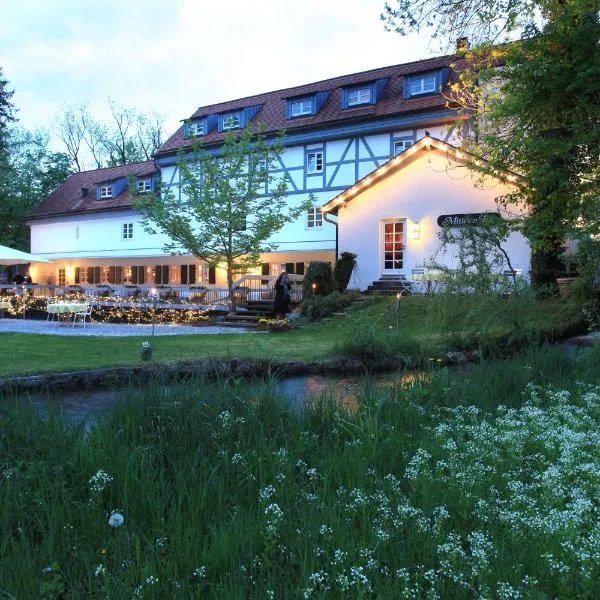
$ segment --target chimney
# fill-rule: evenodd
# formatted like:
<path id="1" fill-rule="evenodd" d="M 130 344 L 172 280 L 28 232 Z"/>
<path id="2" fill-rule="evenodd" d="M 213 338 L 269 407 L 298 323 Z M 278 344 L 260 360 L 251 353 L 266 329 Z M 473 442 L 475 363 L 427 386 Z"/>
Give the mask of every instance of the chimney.
<path id="1" fill-rule="evenodd" d="M 84 198 L 88 196 L 89 188 L 85 187 L 82 187 L 81 190 L 81 197 Z"/>
<path id="2" fill-rule="evenodd" d="M 461 54 L 467 52 L 470 48 L 468 37 L 459 37 L 456 41 L 456 53 Z"/>

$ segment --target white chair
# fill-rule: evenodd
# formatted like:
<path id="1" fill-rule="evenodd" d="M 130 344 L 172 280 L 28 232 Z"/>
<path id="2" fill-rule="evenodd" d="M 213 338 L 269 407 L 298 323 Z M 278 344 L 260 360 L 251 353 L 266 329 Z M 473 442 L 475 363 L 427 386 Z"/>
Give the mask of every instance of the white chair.
<path id="1" fill-rule="evenodd" d="M 85 329 L 86 317 L 89 321 L 91 325 L 92 321 L 92 306 L 90 302 L 86 302 L 86 307 L 84 311 L 73 313 L 73 327 L 75 326 L 75 322 L 79 317 L 82 321 Z"/>
<path id="2" fill-rule="evenodd" d="M 52 313 L 48 311 L 48 306 L 52 304 L 56 304 L 59 300 L 55 297 L 48 297 L 47 300 L 47 320 L 53 321 L 55 316 L 56 316 L 58 320 L 58 313 Z"/>

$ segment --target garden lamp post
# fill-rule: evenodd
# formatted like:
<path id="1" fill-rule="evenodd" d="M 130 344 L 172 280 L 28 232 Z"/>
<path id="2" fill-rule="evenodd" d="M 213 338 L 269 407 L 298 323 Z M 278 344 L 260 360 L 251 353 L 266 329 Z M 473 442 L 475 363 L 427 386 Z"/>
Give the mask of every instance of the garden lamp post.
<path id="1" fill-rule="evenodd" d="M 401 291 L 396 294 L 396 329 L 397 335 L 399 332 L 399 322 L 400 306 L 400 302 L 402 295 Z"/>
<path id="2" fill-rule="evenodd" d="M 317 283 L 314 281 L 311 285 L 312 291 L 312 317 L 314 320 L 315 306 L 315 296 L 317 287 Z"/>

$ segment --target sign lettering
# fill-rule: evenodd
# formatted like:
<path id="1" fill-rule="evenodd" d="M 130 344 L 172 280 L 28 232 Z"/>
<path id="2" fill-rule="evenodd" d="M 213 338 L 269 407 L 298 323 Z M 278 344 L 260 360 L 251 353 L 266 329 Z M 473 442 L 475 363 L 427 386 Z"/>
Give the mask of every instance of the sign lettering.
<path id="1" fill-rule="evenodd" d="M 502 218 L 499 213 L 489 212 L 491 213 L 467 213 L 463 214 L 441 215 L 437 218 L 437 224 L 441 227 L 448 227 L 483 226 L 494 222 Z"/>

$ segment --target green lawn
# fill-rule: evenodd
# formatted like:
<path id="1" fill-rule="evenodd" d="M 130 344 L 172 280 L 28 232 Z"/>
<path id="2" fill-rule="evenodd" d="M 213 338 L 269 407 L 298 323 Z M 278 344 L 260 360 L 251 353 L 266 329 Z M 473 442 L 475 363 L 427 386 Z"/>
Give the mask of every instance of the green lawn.
<path id="1" fill-rule="evenodd" d="M 425 356 L 436 356 L 448 349 L 479 346 L 483 338 L 488 344 L 511 335 L 534 337 L 539 334 L 548 337 L 559 335 L 575 321 L 578 311 L 571 305 L 557 298 L 536 303 L 531 301 L 513 303 L 496 299 L 456 298 L 456 306 L 448 306 L 449 299 L 421 297 L 403 298 L 400 311 L 399 328 L 401 337 L 410 337 Z M 282 334 L 227 334 L 155 337 L 155 362 L 169 362 L 210 357 L 245 357 L 284 360 L 317 361 L 339 353 L 341 345 L 369 330 L 377 339 L 396 336 L 396 299 L 378 298 L 353 306 L 347 316 L 311 324 L 301 329 Z M 6 333 L 0 335 L 0 376 L 70 371 L 140 364 L 139 348 L 148 337 L 71 337 Z"/>

